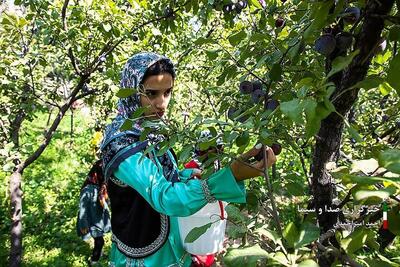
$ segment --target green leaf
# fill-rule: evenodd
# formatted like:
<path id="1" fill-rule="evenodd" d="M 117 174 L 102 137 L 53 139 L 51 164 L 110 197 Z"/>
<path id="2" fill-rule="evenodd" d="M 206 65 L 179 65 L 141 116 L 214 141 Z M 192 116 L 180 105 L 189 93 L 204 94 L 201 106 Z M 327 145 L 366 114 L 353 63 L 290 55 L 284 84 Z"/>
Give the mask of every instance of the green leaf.
<path id="1" fill-rule="evenodd" d="M 320 235 L 320 228 L 314 224 L 307 222 L 302 224 L 299 230 L 298 239 L 294 244 L 294 248 L 300 248 L 318 239 Z"/>
<path id="2" fill-rule="evenodd" d="M 256 7 L 257 8 L 262 8 L 262 7 L 258 0 L 250 0 L 249 3 L 251 5 Z"/>
<path id="3" fill-rule="evenodd" d="M 340 242 L 342 247 L 348 254 L 352 254 L 361 248 L 362 248 L 366 241 L 368 236 L 368 230 L 363 227 L 359 227 L 352 233 L 347 237 L 341 240 Z"/>
<path id="4" fill-rule="evenodd" d="M 129 119 L 126 119 L 124 123 L 121 125 L 120 130 L 123 131 L 129 130 L 132 129 L 133 122 Z"/>
<path id="5" fill-rule="evenodd" d="M 235 267 L 239 266 L 243 267 L 252 266 L 257 266 L 257 262 L 262 259 L 268 258 L 269 256 L 268 252 L 262 249 L 259 245 L 254 245 L 256 246 L 249 247 L 232 249 L 228 249 L 228 251 L 225 256 L 223 260 L 224 264 L 229 267 Z"/>
<path id="6" fill-rule="evenodd" d="M 330 72 L 328 73 L 327 78 L 331 77 L 331 76 L 347 67 L 351 62 L 355 56 L 359 53 L 359 50 L 357 50 L 344 57 L 340 56 L 334 59 L 332 63 L 332 68 Z"/>
<path id="7" fill-rule="evenodd" d="M 271 80 L 274 81 L 281 81 L 282 72 L 282 68 L 280 64 L 274 64 L 269 74 Z"/>
<path id="8" fill-rule="evenodd" d="M 137 91 L 133 89 L 120 89 L 116 94 L 116 96 L 120 98 L 124 98 L 128 97 L 132 95 Z"/>
<path id="9" fill-rule="evenodd" d="M 391 208 L 388 212 L 388 227 L 390 231 L 391 232 L 396 235 L 399 236 L 400 236 L 400 219 L 399 206 L 398 206 Z"/>
<path id="10" fill-rule="evenodd" d="M 304 38 L 308 40 L 308 39 L 312 37 L 313 32 L 323 28 L 327 23 L 327 22 L 329 11 L 332 6 L 333 2 L 332 0 L 327 0 L 329 1 L 318 2 L 314 3 L 312 7 L 312 12 L 311 17 L 313 20 L 310 26 L 307 26 L 307 28 L 304 33 Z"/>
<path id="11" fill-rule="evenodd" d="M 384 82 L 384 79 L 377 75 L 370 75 L 363 80 L 355 84 L 352 88 L 362 88 L 366 90 L 372 89 L 377 87 Z"/>
<path id="12" fill-rule="evenodd" d="M 196 240 L 202 235 L 211 227 L 212 223 L 211 222 L 207 224 L 199 227 L 195 227 L 189 232 L 185 238 L 184 242 L 187 243 L 192 243 Z"/>
<path id="13" fill-rule="evenodd" d="M 296 226 L 293 222 L 290 222 L 285 228 L 283 232 L 283 236 L 288 243 L 290 247 L 294 247 L 294 246 L 296 242 L 299 238 L 299 234 L 298 230 Z"/>
<path id="14" fill-rule="evenodd" d="M 389 94 L 392 89 L 393 91 L 393 89 L 387 82 L 383 82 L 383 83 L 379 85 L 379 90 L 383 96 L 385 96 Z"/>
<path id="15" fill-rule="evenodd" d="M 273 244 L 279 244 L 281 243 L 281 239 L 278 234 L 274 231 L 269 229 L 264 228 L 260 228 L 255 231 L 255 232 L 263 235 L 269 239 L 275 243 Z"/>
<path id="16" fill-rule="evenodd" d="M 347 124 L 347 129 L 351 137 L 355 139 L 358 142 L 363 142 L 363 139 L 362 138 L 357 131 L 351 124 Z"/>
<path id="17" fill-rule="evenodd" d="M 310 138 L 315 135 L 319 131 L 321 123 L 321 121 L 317 115 L 316 112 L 317 107 L 317 103 L 312 99 L 307 99 L 303 101 L 303 104 L 306 116 L 306 139 Z"/>
<path id="18" fill-rule="evenodd" d="M 296 266 L 298 267 L 319 267 L 319 265 L 314 261 L 310 259 L 306 259 L 308 260 L 303 261 Z"/>
<path id="19" fill-rule="evenodd" d="M 239 147 L 243 146 L 248 144 L 249 140 L 250 137 L 248 132 L 247 131 L 243 132 L 237 139 L 236 137 L 236 145 Z"/>
<path id="20" fill-rule="evenodd" d="M 389 40 L 392 41 L 400 41 L 400 26 L 395 25 L 395 26 L 392 27 L 389 32 Z"/>
<path id="21" fill-rule="evenodd" d="M 228 216 L 228 218 L 234 222 L 238 223 L 242 223 L 246 221 L 246 218 L 240 211 L 237 207 L 231 204 L 225 207 L 225 211 L 227 212 Z"/>
<path id="22" fill-rule="evenodd" d="M 229 41 L 232 46 L 236 46 L 238 44 L 245 38 L 246 38 L 247 35 L 245 31 L 243 30 L 239 32 L 234 34 L 229 37 L 228 38 Z"/>
<path id="23" fill-rule="evenodd" d="M 209 60 L 213 60 L 217 58 L 220 51 L 221 50 L 206 50 L 206 54 L 209 59 Z"/>
<path id="24" fill-rule="evenodd" d="M 214 42 L 213 40 L 208 38 L 201 37 L 199 38 L 195 41 L 194 42 L 195 45 L 200 45 L 212 43 Z"/>
<path id="25" fill-rule="evenodd" d="M 400 150 L 398 149 L 389 149 L 379 153 L 378 157 L 378 161 L 380 166 L 385 168 L 390 171 L 395 173 L 400 174 Z"/>
<path id="26" fill-rule="evenodd" d="M 112 28 L 110 24 L 106 23 L 101 25 L 103 26 L 103 29 L 107 32 L 109 32 Z"/>
<path id="27" fill-rule="evenodd" d="M 179 161 L 182 162 L 188 159 L 193 148 L 191 145 L 186 145 L 181 151 L 179 157 Z"/>
<path id="28" fill-rule="evenodd" d="M 248 230 L 246 226 L 242 224 L 236 225 L 232 224 L 227 227 L 226 232 L 227 236 L 230 238 L 236 239 L 237 238 L 241 238 L 246 234 Z"/>
<path id="29" fill-rule="evenodd" d="M 341 177 L 344 184 L 352 183 L 357 184 L 369 185 L 373 185 L 379 182 L 388 181 L 386 182 L 391 182 L 395 184 L 400 183 L 400 178 L 398 177 L 378 177 L 364 176 L 360 176 L 348 174 L 343 174 Z"/>
<path id="30" fill-rule="evenodd" d="M 360 201 L 369 198 L 379 198 L 383 200 L 387 198 L 391 195 L 393 195 L 396 191 L 396 189 L 391 187 L 392 188 L 388 188 L 377 190 L 359 190 L 354 192 L 353 195 L 355 200 Z"/>
<path id="31" fill-rule="evenodd" d="M 400 53 L 398 53 L 392 60 L 390 63 L 390 66 L 387 77 L 387 81 L 397 92 L 400 97 L 400 77 L 399 73 L 400 67 Z"/>
<path id="32" fill-rule="evenodd" d="M 286 186 L 285 186 L 289 194 L 293 196 L 304 196 L 305 192 L 304 191 L 303 185 L 297 182 L 289 182 L 291 183 L 287 183 Z"/>
<path id="33" fill-rule="evenodd" d="M 301 114 L 302 110 L 302 106 L 299 99 L 296 98 L 292 100 L 287 102 L 283 102 L 280 104 L 280 108 L 283 114 L 284 114 L 290 118 L 294 121 L 301 124 L 302 122 Z"/>

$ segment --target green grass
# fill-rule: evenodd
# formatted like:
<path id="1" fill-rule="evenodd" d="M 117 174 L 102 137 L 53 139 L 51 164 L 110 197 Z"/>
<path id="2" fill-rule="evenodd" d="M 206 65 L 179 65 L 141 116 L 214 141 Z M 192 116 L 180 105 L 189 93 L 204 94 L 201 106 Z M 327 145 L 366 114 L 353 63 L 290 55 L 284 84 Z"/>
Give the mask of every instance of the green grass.
<path id="1" fill-rule="evenodd" d="M 75 227 L 79 198 L 79 190 L 94 158 L 93 152 L 90 143 L 93 132 L 92 121 L 75 112 L 74 125 L 75 131 L 72 139 L 70 135 L 70 116 L 64 118 L 51 142 L 42 155 L 30 166 L 24 171 L 22 184 L 23 196 L 23 266 L 86 266 L 86 259 L 90 257 L 93 244 L 93 239 L 88 243 L 83 241 L 77 236 Z M 8 181 L 10 173 L 0 172 L 0 180 L 1 184 L 0 193 L 1 204 L 0 213 L 0 266 L 8 266 L 7 260 L 10 246 L 9 239 L 10 220 L 9 207 Z M 23 125 L 21 137 L 21 143 L 27 153 L 31 153 L 41 143 L 41 135 L 46 126 L 47 114 L 38 114 L 36 119 Z M 108 256 L 108 250 L 110 246 L 110 237 L 107 235 L 104 253 Z M 107 266 L 107 256 L 103 256 L 99 266 Z"/>

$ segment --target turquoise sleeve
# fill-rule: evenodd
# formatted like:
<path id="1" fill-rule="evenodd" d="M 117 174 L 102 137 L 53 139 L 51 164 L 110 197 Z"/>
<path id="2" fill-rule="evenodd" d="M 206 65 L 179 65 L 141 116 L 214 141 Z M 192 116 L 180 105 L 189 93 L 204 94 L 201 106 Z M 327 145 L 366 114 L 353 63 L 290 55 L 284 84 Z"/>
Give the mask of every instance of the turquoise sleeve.
<path id="1" fill-rule="evenodd" d="M 245 191 L 243 182 L 236 182 L 230 168 L 224 168 L 210 176 L 205 182 L 195 179 L 184 179 L 180 182 L 172 183 L 166 180 L 162 173 L 161 166 L 159 169 L 153 161 L 146 157 L 144 157 L 142 151 L 125 159 L 114 172 L 114 176 L 120 180 L 133 188 L 158 212 L 171 216 L 188 216 L 194 213 L 207 204 L 207 199 L 213 198 L 230 202 L 234 202 L 245 203 Z"/>

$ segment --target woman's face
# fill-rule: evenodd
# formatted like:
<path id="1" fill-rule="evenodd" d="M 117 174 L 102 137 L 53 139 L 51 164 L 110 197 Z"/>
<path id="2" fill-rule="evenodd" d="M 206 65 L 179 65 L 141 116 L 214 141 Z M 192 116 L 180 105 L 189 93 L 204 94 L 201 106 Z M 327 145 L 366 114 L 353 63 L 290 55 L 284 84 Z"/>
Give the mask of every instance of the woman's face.
<path id="1" fill-rule="evenodd" d="M 163 116 L 167 109 L 169 102 L 171 98 L 174 81 L 172 76 L 168 73 L 161 73 L 163 74 L 149 76 L 143 83 L 144 87 L 144 94 L 141 94 L 140 98 L 141 106 L 149 108 L 145 110 L 144 115 L 151 116 L 150 119 L 154 119 Z"/>

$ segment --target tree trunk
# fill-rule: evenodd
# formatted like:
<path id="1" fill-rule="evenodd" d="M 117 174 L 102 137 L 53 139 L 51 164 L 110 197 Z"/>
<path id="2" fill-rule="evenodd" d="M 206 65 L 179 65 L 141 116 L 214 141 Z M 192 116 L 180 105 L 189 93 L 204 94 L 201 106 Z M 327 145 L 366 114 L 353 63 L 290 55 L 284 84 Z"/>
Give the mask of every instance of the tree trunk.
<path id="1" fill-rule="evenodd" d="M 22 258 L 22 192 L 21 188 L 22 176 L 22 169 L 18 166 L 14 171 L 10 178 L 10 184 L 9 186 L 11 202 L 11 237 L 10 260 L 10 267 L 16 267 L 20 266 Z"/>
<path id="2" fill-rule="evenodd" d="M 359 88 L 343 92 L 348 88 L 365 78 L 373 55 L 373 52 L 379 41 L 384 24 L 384 20 L 378 16 L 388 14 L 394 4 L 394 0 L 382 0 L 380 1 L 368 1 L 365 11 L 365 19 L 360 33 L 356 41 L 355 49 L 359 49 L 359 53 L 345 70 L 335 76 L 335 81 L 336 89 L 332 96 L 333 102 L 337 112 L 346 117 L 346 115 L 357 99 Z M 326 169 L 326 163 L 334 160 L 335 153 L 339 151 L 344 124 L 343 120 L 337 113 L 333 113 L 321 122 L 321 127 L 317 135 L 313 157 L 312 170 L 312 190 L 317 212 L 321 207 L 322 213 L 317 215 L 319 226 L 323 233 L 332 228 L 337 221 L 338 214 L 330 212 L 325 212 L 325 206 L 332 207 L 332 201 L 335 196 L 335 188 L 331 176 Z M 325 257 L 319 257 L 319 264 L 323 267 L 332 265 L 332 260 Z"/>
<path id="3" fill-rule="evenodd" d="M 65 114 L 75 100 L 76 95 L 78 94 L 89 75 L 81 76 L 81 78 L 74 89 L 67 103 L 62 106 L 59 111 L 49 130 L 45 133 L 45 139 L 41 145 L 37 148 L 35 152 L 30 155 L 24 162 L 16 164 L 16 168 L 10 178 L 10 187 L 11 209 L 11 243 L 9 264 L 13 267 L 17 267 L 21 266 L 22 258 L 22 195 L 21 184 L 23 171 L 31 164 L 38 159 L 50 142 L 57 128 Z"/>

